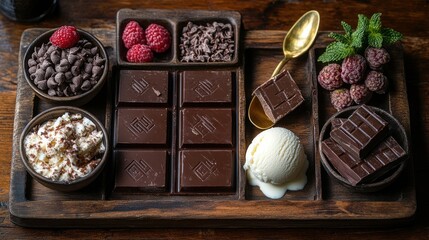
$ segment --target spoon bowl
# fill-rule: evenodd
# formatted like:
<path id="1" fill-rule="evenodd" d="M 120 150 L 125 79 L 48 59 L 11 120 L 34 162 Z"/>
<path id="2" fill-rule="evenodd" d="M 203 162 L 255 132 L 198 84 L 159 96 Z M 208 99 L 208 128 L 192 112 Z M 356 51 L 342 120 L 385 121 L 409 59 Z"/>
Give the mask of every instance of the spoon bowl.
<path id="1" fill-rule="evenodd" d="M 276 67 L 271 77 L 276 76 L 290 59 L 298 57 L 307 51 L 313 43 L 317 35 L 320 21 L 320 16 L 318 12 L 312 9 L 300 17 L 300 18 L 291 28 L 286 35 L 283 41 L 283 50 L 284 58 Z M 249 104 L 248 115 L 250 122 L 256 127 L 260 129 L 267 129 L 273 126 L 275 123 L 270 120 L 266 115 L 258 98 L 254 96 Z"/>

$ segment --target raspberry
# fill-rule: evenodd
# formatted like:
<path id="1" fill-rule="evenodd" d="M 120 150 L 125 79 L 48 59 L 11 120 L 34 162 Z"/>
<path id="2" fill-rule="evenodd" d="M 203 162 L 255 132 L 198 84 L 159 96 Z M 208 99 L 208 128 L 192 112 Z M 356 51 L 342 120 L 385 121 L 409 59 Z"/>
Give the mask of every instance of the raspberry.
<path id="1" fill-rule="evenodd" d="M 365 83 L 365 86 L 371 91 L 373 91 L 380 94 L 384 94 L 386 91 L 388 85 L 388 81 L 386 76 L 383 73 L 375 71 L 370 71 L 367 76 L 364 83 Z"/>
<path id="2" fill-rule="evenodd" d="M 156 52 L 157 53 L 162 53 L 166 51 L 170 48 L 171 42 L 171 36 L 168 30 L 162 26 L 157 24 L 150 24 L 145 31 L 147 43 L 152 51 Z"/>
<path id="3" fill-rule="evenodd" d="M 360 55 L 356 54 L 356 55 L 351 56 L 344 59 L 342 63 L 341 70 L 341 76 L 344 82 L 349 84 L 353 84 L 358 82 L 362 79 L 366 69 L 366 61 L 364 57 Z"/>
<path id="4" fill-rule="evenodd" d="M 122 34 L 122 39 L 126 48 L 129 49 L 134 45 L 137 44 L 146 44 L 146 40 L 144 31 L 142 27 L 135 21 L 130 21 L 126 26 Z"/>
<path id="5" fill-rule="evenodd" d="M 367 61 L 370 68 L 374 70 L 380 70 L 382 66 L 390 61 L 390 56 L 386 49 L 382 48 L 378 48 L 368 47 L 365 51 L 365 57 Z"/>
<path id="6" fill-rule="evenodd" d="M 331 99 L 331 103 L 337 111 L 339 111 L 343 109 L 352 105 L 353 104 L 353 100 L 350 95 L 350 91 L 348 89 L 344 88 L 339 88 L 341 89 L 337 89 L 331 92 L 330 97 Z"/>
<path id="7" fill-rule="evenodd" d="M 72 47 L 79 41 L 80 37 L 78 32 L 77 31 L 76 27 L 72 26 L 62 26 L 56 30 L 52 35 L 50 38 L 50 42 L 54 45 L 60 48 L 64 49 Z"/>
<path id="8" fill-rule="evenodd" d="M 147 62 L 151 62 L 153 58 L 153 54 L 149 47 L 146 45 L 141 44 L 137 44 L 133 46 L 127 51 L 127 60 L 130 62 L 138 63 Z"/>
<path id="9" fill-rule="evenodd" d="M 338 64 L 333 63 L 326 66 L 321 70 L 318 76 L 318 81 L 319 83 L 324 89 L 329 90 L 334 90 L 342 86 L 343 82 L 341 78 L 341 66 Z"/>
<path id="10" fill-rule="evenodd" d="M 361 84 L 352 84 L 350 88 L 350 95 L 353 100 L 356 104 L 362 104 L 367 102 L 371 99 L 372 95 L 372 92 L 366 87 L 364 83 L 359 83 Z"/>

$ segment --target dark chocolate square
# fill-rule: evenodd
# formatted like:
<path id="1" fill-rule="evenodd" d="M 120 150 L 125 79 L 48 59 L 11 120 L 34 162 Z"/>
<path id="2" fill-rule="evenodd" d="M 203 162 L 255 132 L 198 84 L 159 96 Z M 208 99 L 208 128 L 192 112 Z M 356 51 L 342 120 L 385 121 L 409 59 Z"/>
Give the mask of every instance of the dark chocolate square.
<path id="1" fill-rule="evenodd" d="M 261 104 L 263 108 L 265 113 L 270 120 L 275 123 L 283 117 L 292 111 L 301 104 L 304 100 L 300 90 L 295 82 L 292 78 L 288 71 L 283 71 L 258 87 L 252 94 L 257 97 Z"/>
<path id="2" fill-rule="evenodd" d="M 118 103 L 168 103 L 168 93 L 169 89 L 168 78 L 168 71 L 155 71 L 133 70 L 121 70 L 120 73 L 119 85 L 118 94 Z"/>
<path id="3" fill-rule="evenodd" d="M 141 190 L 150 192 L 155 191 L 157 192 L 166 190 L 166 170 L 168 169 L 167 154 L 167 150 L 120 150 L 115 152 L 115 162 L 116 166 L 115 183 L 115 191 L 126 191 Z"/>
<path id="4" fill-rule="evenodd" d="M 182 74 L 182 78 L 181 85 L 182 89 L 181 96 L 181 104 L 190 103 L 230 103 L 232 99 L 232 81 L 231 77 L 232 75 L 230 71 L 184 71 Z"/>
<path id="5" fill-rule="evenodd" d="M 233 122 L 231 109 L 211 108 L 185 108 L 180 111 L 180 128 L 179 130 L 180 142 L 179 146 L 199 144 L 214 144 L 231 145 L 233 144 L 232 133 L 232 126 Z"/>
<path id="6" fill-rule="evenodd" d="M 231 191 L 235 188 L 234 177 L 235 165 L 233 150 L 212 150 L 183 150 L 179 152 L 179 166 L 180 170 L 179 175 L 179 192 L 189 191 L 193 192 L 197 191 L 199 192 L 222 191 Z"/>
<path id="7" fill-rule="evenodd" d="M 118 108 L 116 122 L 116 144 L 156 144 L 167 145 L 168 138 L 167 135 L 169 130 L 168 117 L 168 110 L 165 108 Z"/>
<path id="8" fill-rule="evenodd" d="M 389 137 L 376 146 L 365 159 L 360 159 L 348 153 L 341 145 L 337 143 L 331 138 L 325 139 L 322 143 L 322 151 L 337 171 L 354 186 L 361 183 L 369 182 L 380 177 L 402 161 L 406 155 L 406 153 L 403 149 L 391 135 Z"/>
<path id="9" fill-rule="evenodd" d="M 342 125 L 334 129 L 330 132 L 330 136 L 352 155 L 358 158 L 363 158 L 382 140 L 388 135 L 388 123 L 367 106 L 363 105 L 356 109 Z"/>

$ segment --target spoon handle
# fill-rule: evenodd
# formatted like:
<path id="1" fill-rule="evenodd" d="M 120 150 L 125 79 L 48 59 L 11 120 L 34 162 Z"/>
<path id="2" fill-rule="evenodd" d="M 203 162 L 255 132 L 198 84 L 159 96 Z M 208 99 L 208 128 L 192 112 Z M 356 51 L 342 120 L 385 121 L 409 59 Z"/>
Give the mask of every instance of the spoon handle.
<path id="1" fill-rule="evenodd" d="M 290 59 L 290 58 L 285 57 L 277 66 L 274 71 L 271 77 L 272 77 L 278 74 L 284 66 Z"/>

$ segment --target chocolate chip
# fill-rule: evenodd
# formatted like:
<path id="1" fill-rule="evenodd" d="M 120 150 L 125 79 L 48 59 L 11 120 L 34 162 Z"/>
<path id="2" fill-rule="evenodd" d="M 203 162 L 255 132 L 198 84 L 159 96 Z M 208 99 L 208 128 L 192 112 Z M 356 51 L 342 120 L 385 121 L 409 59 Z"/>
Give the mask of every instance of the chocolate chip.
<path id="1" fill-rule="evenodd" d="M 82 83 L 83 79 L 82 80 L 82 76 L 78 75 L 80 76 L 76 76 L 72 78 L 72 82 L 75 86 L 76 84 L 76 87 L 80 87 Z M 74 90 L 73 92 L 75 92 Z"/>
<path id="2" fill-rule="evenodd" d="M 54 51 L 52 51 L 50 55 L 50 60 L 51 58 L 52 63 L 57 64 L 61 63 L 60 62 L 61 57 L 60 56 L 59 52 L 56 50 Z"/>
<path id="3" fill-rule="evenodd" d="M 32 67 L 37 65 L 37 63 L 34 59 L 30 58 L 28 61 L 28 66 L 31 67 Z"/>
<path id="4" fill-rule="evenodd" d="M 31 66 L 28 71 L 31 75 L 32 74 L 36 72 L 37 67 L 35 66 Z"/>
<path id="5" fill-rule="evenodd" d="M 44 75 L 45 79 L 46 79 L 52 76 L 55 72 L 54 68 L 52 66 L 48 66 L 50 67 L 47 67 L 45 73 L 45 77 Z"/>
<path id="6" fill-rule="evenodd" d="M 96 56 L 95 61 L 92 63 L 95 65 L 100 66 L 104 65 L 106 61 L 105 59 L 98 56 Z"/>
<path id="7" fill-rule="evenodd" d="M 45 72 L 43 69 L 39 68 L 40 69 L 37 69 L 35 73 L 36 79 L 42 80 L 43 78 L 44 80 Z"/>
<path id="8" fill-rule="evenodd" d="M 96 55 L 98 52 L 98 47 L 93 47 L 93 49 L 92 47 L 90 51 L 92 55 Z"/>
<path id="9" fill-rule="evenodd" d="M 48 95 L 51 96 L 56 96 L 57 95 L 56 92 L 58 92 L 54 89 L 48 89 Z"/>
<path id="10" fill-rule="evenodd" d="M 57 87 L 58 85 L 58 83 L 53 79 L 55 78 L 51 77 L 47 80 L 47 86 L 49 89 L 53 89 Z"/>
<path id="11" fill-rule="evenodd" d="M 91 63 L 85 63 L 84 70 L 85 72 L 90 74 L 91 72 L 92 74 L 92 67 L 93 67 Z"/>
<path id="12" fill-rule="evenodd" d="M 87 73 L 83 73 L 82 77 L 83 79 L 84 80 L 88 80 L 89 79 L 91 75 Z"/>
<path id="13" fill-rule="evenodd" d="M 87 81 L 84 81 L 81 87 L 81 89 L 82 91 L 86 91 L 90 90 L 92 86 L 89 80 L 85 80 Z"/>
<path id="14" fill-rule="evenodd" d="M 102 72 L 102 68 L 98 66 L 93 66 L 92 71 L 92 77 L 98 77 L 100 76 Z"/>
<path id="15" fill-rule="evenodd" d="M 48 55 L 52 55 L 50 54 L 58 48 L 53 45 L 50 45 L 47 50 L 46 53 Z"/>
<path id="16" fill-rule="evenodd" d="M 43 91 L 48 89 L 47 84 L 47 80 L 41 80 L 43 81 L 38 81 L 37 83 L 37 87 L 42 90 L 43 90 Z"/>
<path id="17" fill-rule="evenodd" d="M 46 60 L 43 60 L 42 64 L 40 66 L 41 69 L 45 70 L 50 66 L 53 64 L 49 61 L 45 59 Z"/>
<path id="18" fill-rule="evenodd" d="M 78 57 L 76 55 L 70 54 L 68 56 L 68 61 L 72 66 L 74 64 Z"/>
<path id="19" fill-rule="evenodd" d="M 73 75 L 74 76 L 78 76 L 80 74 L 80 70 L 78 66 L 72 66 L 71 68 L 71 72 Z"/>
<path id="20" fill-rule="evenodd" d="M 57 73 L 54 78 L 54 79 L 59 85 L 65 82 L 66 78 L 64 73 L 60 72 L 61 73 Z"/>
<path id="21" fill-rule="evenodd" d="M 76 55 L 80 50 L 80 48 L 78 47 L 73 47 L 71 48 L 70 49 L 70 54 Z"/>
<path id="22" fill-rule="evenodd" d="M 71 72 L 67 72 L 63 75 L 65 75 L 66 80 L 71 80 L 73 78 L 73 74 Z"/>

